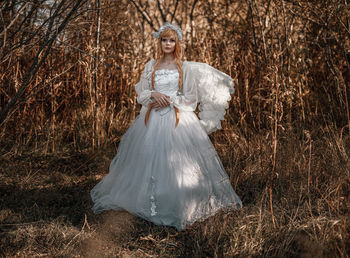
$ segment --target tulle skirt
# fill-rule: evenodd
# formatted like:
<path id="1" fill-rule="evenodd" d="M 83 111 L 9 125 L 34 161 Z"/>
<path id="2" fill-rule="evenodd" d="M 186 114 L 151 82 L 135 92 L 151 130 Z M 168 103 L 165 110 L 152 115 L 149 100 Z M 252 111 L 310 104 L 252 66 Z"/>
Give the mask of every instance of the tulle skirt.
<path id="1" fill-rule="evenodd" d="M 145 109 L 142 109 L 140 114 L 131 125 L 120 142 L 118 152 L 111 162 L 109 172 L 91 191 L 91 196 L 94 203 L 93 212 L 98 213 L 104 210 L 125 210 L 140 217 L 159 225 L 174 226 L 180 231 L 198 220 L 202 220 L 214 214 L 221 208 L 231 209 L 240 208 L 242 204 L 240 199 L 235 192 L 230 183 L 229 179 L 217 154 L 209 138 L 194 112 L 180 112 L 180 119 L 178 125 L 175 129 L 176 117 L 173 109 L 168 108 L 157 112 L 152 109 L 147 125 L 144 124 Z"/>

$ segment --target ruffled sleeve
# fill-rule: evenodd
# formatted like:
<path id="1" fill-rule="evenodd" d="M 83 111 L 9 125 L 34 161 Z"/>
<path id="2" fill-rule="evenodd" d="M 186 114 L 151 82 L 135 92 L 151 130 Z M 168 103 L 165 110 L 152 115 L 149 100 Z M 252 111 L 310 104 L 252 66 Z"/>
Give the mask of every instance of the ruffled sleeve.
<path id="1" fill-rule="evenodd" d="M 154 65 L 155 60 L 153 59 L 152 59 L 146 63 L 144 70 L 142 74 L 139 82 L 135 85 L 135 89 L 137 94 L 137 102 L 142 105 L 147 107 L 151 100 L 151 95 L 152 91 L 151 86 L 151 77 Z"/>
<path id="2" fill-rule="evenodd" d="M 199 103 L 199 114 L 200 122 L 203 126 L 208 134 L 209 134 L 221 128 L 221 120 L 223 120 L 231 98 L 231 96 L 234 92 L 234 83 L 232 78 L 228 75 L 204 63 L 194 62 L 187 62 L 190 67 L 191 67 L 192 83 L 196 83 L 198 101 Z"/>

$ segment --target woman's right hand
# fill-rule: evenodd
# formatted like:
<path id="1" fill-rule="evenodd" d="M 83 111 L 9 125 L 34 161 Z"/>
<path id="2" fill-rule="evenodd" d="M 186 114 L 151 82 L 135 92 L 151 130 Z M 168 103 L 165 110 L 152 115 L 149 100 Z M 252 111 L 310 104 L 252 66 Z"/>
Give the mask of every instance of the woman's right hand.
<path id="1" fill-rule="evenodd" d="M 151 96 L 154 100 L 154 104 L 155 103 L 157 107 L 163 108 L 168 106 L 170 103 L 170 97 L 164 94 L 162 94 L 158 92 L 153 92 L 152 91 Z"/>

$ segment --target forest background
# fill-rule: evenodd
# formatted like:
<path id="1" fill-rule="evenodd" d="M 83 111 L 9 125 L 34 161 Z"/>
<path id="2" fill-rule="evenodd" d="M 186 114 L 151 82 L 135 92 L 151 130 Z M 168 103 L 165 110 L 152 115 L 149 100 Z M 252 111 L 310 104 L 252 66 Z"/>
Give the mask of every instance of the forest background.
<path id="1" fill-rule="evenodd" d="M 0 256 L 96 257 L 133 256 L 196 256 L 349 257 L 350 249 L 350 186 L 350 125 L 349 102 L 350 60 L 350 3 L 346 0 L 297 1 L 291 0 L 191 0 L 187 1 L 169 0 L 59 0 L 0 1 L 0 252 Z M 238 195 L 242 198 L 244 207 L 238 211 L 219 214 L 182 232 L 152 224 L 127 213 L 110 211 L 97 216 L 92 213 L 89 191 L 108 171 L 109 162 L 116 153 L 121 137 L 139 112 L 134 89 L 146 62 L 152 57 L 156 46 L 151 34 L 166 21 L 177 23 L 184 33 L 186 59 L 210 64 L 234 78 L 236 90 L 221 129 L 210 136 Z"/>

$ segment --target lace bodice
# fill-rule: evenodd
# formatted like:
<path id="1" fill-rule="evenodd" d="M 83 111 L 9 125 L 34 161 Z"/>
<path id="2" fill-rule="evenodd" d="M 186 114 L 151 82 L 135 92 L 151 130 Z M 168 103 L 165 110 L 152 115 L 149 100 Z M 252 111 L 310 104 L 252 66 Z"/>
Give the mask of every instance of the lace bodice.
<path id="1" fill-rule="evenodd" d="M 178 90 L 179 74 L 178 70 L 160 69 L 162 70 L 157 70 L 155 73 L 155 82 L 154 86 L 156 91 L 169 96 L 171 97 L 176 96 L 176 94 Z"/>

